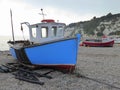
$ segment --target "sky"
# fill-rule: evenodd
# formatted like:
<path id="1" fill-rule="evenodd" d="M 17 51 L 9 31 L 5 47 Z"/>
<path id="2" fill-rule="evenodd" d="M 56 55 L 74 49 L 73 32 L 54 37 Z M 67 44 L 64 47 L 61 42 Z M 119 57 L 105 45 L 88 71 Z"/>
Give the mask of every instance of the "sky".
<path id="1" fill-rule="evenodd" d="M 41 13 L 41 8 L 42 8 L 45 14 L 45 19 L 54 19 L 55 21 L 59 20 L 59 22 L 62 22 L 68 24 L 76 22 L 89 20 L 93 18 L 94 16 L 99 17 L 105 15 L 106 15 L 111 12 L 113 14 L 115 14 L 120 13 L 120 0 L 0 0 L 0 27 L 1 31 L 0 36 L 4 36 L 2 35 L 9 36 L 13 34 L 11 34 L 12 30 L 11 28 L 10 13 L 10 8 L 11 8 L 13 16 L 13 22 L 14 32 L 15 36 L 22 36 L 22 33 L 20 29 L 20 23 L 23 22 L 28 22 L 31 24 L 35 23 L 39 23 L 42 19 L 42 16 L 38 13 Z M 24 35 L 27 35 L 28 31 L 28 29 L 25 25 L 24 27 L 25 28 L 24 32 Z"/>

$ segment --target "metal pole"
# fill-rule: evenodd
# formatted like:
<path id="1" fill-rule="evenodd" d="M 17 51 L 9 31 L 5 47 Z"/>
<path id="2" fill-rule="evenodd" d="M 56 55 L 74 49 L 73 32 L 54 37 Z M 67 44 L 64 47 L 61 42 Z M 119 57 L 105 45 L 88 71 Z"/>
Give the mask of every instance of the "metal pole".
<path id="1" fill-rule="evenodd" d="M 12 10 L 10 8 L 10 12 L 11 22 L 12 34 L 14 44 L 15 42 L 14 35 L 13 24 L 12 14 Z"/>
<path id="2" fill-rule="evenodd" d="M 43 21 L 45 18 L 46 13 L 45 15 L 44 13 L 42 7 L 41 9 L 41 13 L 38 13 L 43 16 Z"/>
<path id="3" fill-rule="evenodd" d="M 41 10 L 43 17 L 44 20 L 44 15 L 43 10 L 42 8 Z"/>

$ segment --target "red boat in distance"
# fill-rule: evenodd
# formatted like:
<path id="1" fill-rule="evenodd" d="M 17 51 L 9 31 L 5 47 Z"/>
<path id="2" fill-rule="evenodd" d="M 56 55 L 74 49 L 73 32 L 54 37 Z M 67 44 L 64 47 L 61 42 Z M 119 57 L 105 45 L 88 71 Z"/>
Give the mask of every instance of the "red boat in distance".
<path id="1" fill-rule="evenodd" d="M 87 39 L 81 43 L 83 44 L 81 45 L 88 47 L 86 46 L 91 47 L 113 47 L 114 43 L 114 40 L 110 40 L 106 41 L 95 39 Z"/>

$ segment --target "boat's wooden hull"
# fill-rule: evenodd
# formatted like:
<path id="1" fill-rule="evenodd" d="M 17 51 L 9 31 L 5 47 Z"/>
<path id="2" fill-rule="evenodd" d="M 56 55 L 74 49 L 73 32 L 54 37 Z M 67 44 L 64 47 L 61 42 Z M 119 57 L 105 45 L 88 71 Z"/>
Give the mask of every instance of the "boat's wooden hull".
<path id="1" fill-rule="evenodd" d="M 88 41 L 83 41 L 83 45 L 85 46 L 94 47 L 113 47 L 114 41 L 115 40 L 111 40 L 111 41 L 102 42 L 98 42 Z"/>
<path id="2" fill-rule="evenodd" d="M 67 69 L 71 70 L 74 69 L 77 61 L 77 57 L 78 45 L 79 42 L 78 38 L 70 38 L 72 39 L 68 39 L 52 42 L 46 43 L 38 45 L 34 45 L 20 48 L 19 49 L 14 48 L 14 45 L 10 47 L 10 51 L 13 57 L 20 61 L 21 62 L 27 64 L 37 65 L 44 66 L 49 66 L 63 69 Z"/>

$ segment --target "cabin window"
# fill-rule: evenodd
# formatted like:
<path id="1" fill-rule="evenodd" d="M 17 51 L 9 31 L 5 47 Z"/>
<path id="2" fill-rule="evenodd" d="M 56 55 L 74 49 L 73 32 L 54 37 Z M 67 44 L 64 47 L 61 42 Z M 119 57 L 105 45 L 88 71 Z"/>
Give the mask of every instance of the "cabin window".
<path id="1" fill-rule="evenodd" d="M 57 35 L 58 34 L 57 36 L 63 36 L 63 32 L 64 28 L 63 26 L 59 26 L 58 29 Z"/>
<path id="2" fill-rule="evenodd" d="M 48 36 L 48 27 L 41 27 L 41 37 L 43 38 L 47 38 Z"/>
<path id="3" fill-rule="evenodd" d="M 51 30 L 51 36 L 54 37 L 57 35 L 57 27 L 55 26 L 53 26 Z"/>
<path id="4" fill-rule="evenodd" d="M 34 26 L 32 29 L 32 37 L 36 38 L 36 28 Z"/>

